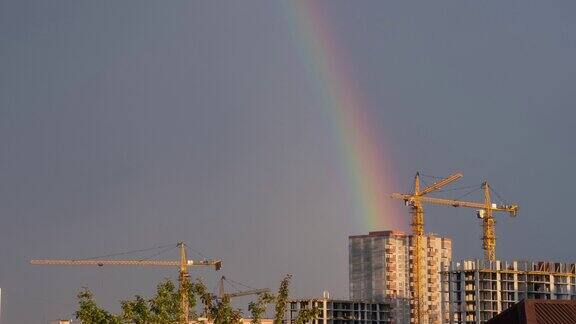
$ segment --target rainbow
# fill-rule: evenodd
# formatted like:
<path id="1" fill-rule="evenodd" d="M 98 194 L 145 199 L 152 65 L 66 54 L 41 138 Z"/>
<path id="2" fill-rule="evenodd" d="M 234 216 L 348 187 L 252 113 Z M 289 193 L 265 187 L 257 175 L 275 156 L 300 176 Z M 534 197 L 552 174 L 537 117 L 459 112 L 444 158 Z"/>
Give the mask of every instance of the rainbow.
<path id="1" fill-rule="evenodd" d="M 302 0 L 288 0 L 282 2 L 286 13 L 293 36 L 314 87 L 319 89 L 318 93 L 322 98 L 323 105 L 333 122 L 343 158 L 344 173 L 352 200 L 352 210 L 355 221 L 359 223 L 363 230 L 402 229 L 406 226 L 396 212 L 389 195 L 392 191 L 391 172 L 392 168 L 389 160 L 385 159 L 384 142 L 375 134 L 382 134 L 372 122 L 363 103 L 362 94 L 352 76 L 351 69 L 344 59 L 343 51 L 330 29 L 330 23 L 326 16 L 318 6 L 318 1 Z"/>

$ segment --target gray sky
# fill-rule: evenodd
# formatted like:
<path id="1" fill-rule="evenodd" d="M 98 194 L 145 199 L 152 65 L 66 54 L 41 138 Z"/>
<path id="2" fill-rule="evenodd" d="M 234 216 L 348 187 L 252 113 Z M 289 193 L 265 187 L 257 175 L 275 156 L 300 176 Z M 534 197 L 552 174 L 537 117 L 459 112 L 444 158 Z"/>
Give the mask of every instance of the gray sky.
<path id="1" fill-rule="evenodd" d="M 75 295 L 81 286 L 89 286 L 103 305 L 117 311 L 117 300 L 137 293 L 150 294 L 159 279 L 176 274 L 172 270 L 148 269 L 35 268 L 26 263 L 32 258 L 64 258 L 85 257 L 161 245 L 184 240 L 203 254 L 224 259 L 226 276 L 253 286 L 275 288 L 285 273 L 294 274 L 292 290 L 294 296 L 316 296 L 326 289 L 341 297 L 347 297 L 347 236 L 372 231 L 351 218 L 342 179 L 325 169 L 341 167 L 342 154 L 294 39 L 285 6 L 276 1 L 38 1 L 0 0 L 0 278 L 3 323 L 36 323 L 70 315 L 75 309 Z M 319 6 L 328 20 L 365 99 L 368 115 L 382 130 L 374 136 L 390 145 L 385 152 L 395 167 L 391 176 L 397 190 L 407 190 L 415 170 L 442 176 L 459 169 L 465 176 L 460 185 L 479 184 L 485 177 L 506 200 L 521 204 L 521 213 L 515 220 L 499 214 L 497 254 L 502 258 L 572 260 L 575 220 L 570 203 L 574 195 L 576 71 L 576 4 L 572 1 L 442 1 L 438 2 L 320 1 Z M 480 228 L 472 210 L 427 208 L 427 230 L 454 238 L 454 258 L 481 257 Z M 409 215 L 397 201 L 389 201 L 398 215 L 408 229 Z M 198 271 L 213 287 L 217 276 L 210 271 Z"/>

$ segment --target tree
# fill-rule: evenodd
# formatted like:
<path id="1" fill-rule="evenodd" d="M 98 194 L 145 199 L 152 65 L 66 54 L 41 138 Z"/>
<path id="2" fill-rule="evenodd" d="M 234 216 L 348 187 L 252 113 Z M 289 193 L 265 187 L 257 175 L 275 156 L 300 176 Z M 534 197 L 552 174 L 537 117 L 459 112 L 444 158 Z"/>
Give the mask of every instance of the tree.
<path id="1" fill-rule="evenodd" d="M 211 320 L 212 313 L 213 307 L 214 309 L 213 301 L 216 297 L 210 293 L 208 289 L 201 279 L 198 278 L 191 286 L 191 292 L 199 297 L 201 302 L 203 305 L 203 315 Z"/>
<path id="2" fill-rule="evenodd" d="M 115 316 L 103 309 L 99 307 L 96 303 L 93 298 L 93 294 L 85 287 L 77 296 L 79 303 L 79 307 L 75 314 L 76 318 L 80 320 L 84 324 L 100 324 L 104 323 L 111 324 L 121 324 L 121 320 L 119 316 Z"/>
<path id="3" fill-rule="evenodd" d="M 275 309 L 274 324 L 281 324 L 284 319 L 287 308 L 289 295 L 289 286 L 292 275 L 287 274 L 282 281 L 280 285 L 279 290 L 277 295 Z"/>
<path id="4" fill-rule="evenodd" d="M 269 293 L 258 294 L 258 299 L 249 303 L 248 308 L 251 314 L 252 319 L 251 322 L 253 324 L 260 324 L 262 318 L 266 311 L 267 305 L 271 303 L 275 300 L 275 296 Z"/>
<path id="5" fill-rule="evenodd" d="M 92 294 L 87 288 L 78 294 L 79 304 L 79 308 L 76 314 L 76 318 L 81 320 L 83 324 L 107 324 L 126 323 L 141 324 L 156 323 L 160 324 L 177 323 L 181 313 L 180 304 L 180 291 L 176 289 L 174 284 L 170 279 L 166 279 L 157 285 L 155 296 L 148 300 L 137 294 L 133 300 L 125 300 L 121 301 L 122 315 L 113 315 L 99 307 L 95 302 Z M 185 288 L 188 294 L 190 307 L 193 308 L 196 304 L 195 294 L 192 286 L 188 284 Z M 196 318 L 195 313 L 191 310 L 191 318 Z"/>
<path id="6" fill-rule="evenodd" d="M 236 310 L 232 307 L 229 296 L 224 295 L 221 299 L 211 310 L 211 317 L 215 324 L 222 324 L 239 323 L 241 318 L 242 318 L 242 314 L 241 310 L 237 309 Z"/>
<path id="7" fill-rule="evenodd" d="M 314 306 L 310 309 L 301 309 L 299 312 L 295 323 L 298 324 L 304 324 L 316 319 L 320 316 L 321 312 L 321 310 L 316 306 Z"/>
<path id="8" fill-rule="evenodd" d="M 200 299 L 203 305 L 203 316 L 217 324 L 239 323 L 243 313 L 238 309 L 233 309 L 229 297 L 225 296 L 219 301 L 216 296 L 208 291 L 208 289 L 202 280 L 198 279 L 192 284 L 192 290 Z"/>
<path id="9" fill-rule="evenodd" d="M 121 300 L 122 311 L 121 315 L 114 315 L 99 307 L 94 300 L 92 293 L 86 288 L 77 295 L 79 306 L 75 314 L 78 319 L 84 324 L 169 324 L 178 323 L 181 312 L 180 305 L 180 291 L 170 279 L 166 279 L 157 285 L 155 295 L 150 300 L 138 295 L 131 300 Z M 193 310 L 196 305 L 196 298 L 200 298 L 203 308 L 202 315 L 217 324 L 224 324 L 239 323 L 242 316 L 241 310 L 233 308 L 229 296 L 223 296 L 219 301 L 214 294 L 210 293 L 205 284 L 198 278 L 194 283 L 185 283 L 184 288 L 188 296 L 190 311 L 190 319 L 196 320 L 198 316 Z M 253 317 L 252 323 L 256 324 L 260 322 L 265 313 L 268 304 L 276 301 L 274 323 L 282 323 L 287 309 L 289 286 L 291 275 L 287 275 L 282 281 L 276 299 L 272 294 L 266 293 L 259 295 L 257 301 L 249 303 L 248 308 Z"/>
<path id="10" fill-rule="evenodd" d="M 166 278 L 165 280 L 157 285 L 156 294 L 153 298 L 149 300 L 149 312 L 152 314 L 150 319 L 152 323 L 177 323 L 181 314 L 180 303 L 180 291 L 176 289 L 175 285 L 171 280 Z"/>
<path id="11" fill-rule="evenodd" d="M 177 323 L 181 313 L 180 304 L 180 291 L 176 289 L 174 284 L 170 279 L 166 279 L 156 286 L 156 293 L 153 298 L 146 300 L 142 297 L 137 295 L 134 300 L 127 300 L 121 301 L 122 311 L 122 319 L 127 323 L 141 324 L 154 323 Z M 195 300 L 194 295 L 191 291 L 190 285 L 185 285 L 189 298 L 190 308 L 195 307 Z"/>
<path id="12" fill-rule="evenodd" d="M 152 315 L 148 306 L 148 302 L 142 297 L 136 294 L 134 301 L 121 301 L 122 313 L 122 319 L 128 322 L 132 322 L 135 324 L 143 324 L 148 323 L 152 316 Z"/>

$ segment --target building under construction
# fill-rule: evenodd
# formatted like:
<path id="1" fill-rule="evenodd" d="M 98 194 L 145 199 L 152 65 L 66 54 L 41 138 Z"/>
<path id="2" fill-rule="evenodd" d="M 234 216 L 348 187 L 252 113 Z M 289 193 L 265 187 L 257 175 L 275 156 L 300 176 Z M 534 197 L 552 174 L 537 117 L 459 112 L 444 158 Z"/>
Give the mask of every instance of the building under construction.
<path id="1" fill-rule="evenodd" d="M 546 262 L 466 260 L 461 262 L 453 262 L 448 271 L 442 273 L 442 288 L 443 294 L 448 294 L 451 317 L 447 323 L 485 323 L 490 319 L 523 299 L 572 300 L 576 300 L 576 279 L 575 264 Z"/>
<path id="2" fill-rule="evenodd" d="M 371 232 L 367 235 L 349 236 L 349 286 L 350 298 L 354 300 L 367 300 L 377 302 L 390 302 L 392 306 L 392 317 L 395 323 L 410 323 L 413 310 L 411 306 L 411 297 L 413 293 L 414 282 L 412 269 L 413 265 L 413 236 L 397 231 L 380 231 Z M 450 239 L 429 234 L 425 236 L 425 261 L 424 265 L 426 276 L 425 288 L 422 298 L 424 311 L 423 323 L 438 323 L 450 318 L 448 311 L 448 295 L 441 295 L 441 272 L 448 270 L 452 252 Z"/>
<path id="3" fill-rule="evenodd" d="M 325 291 L 322 298 L 298 299 L 290 301 L 290 307 L 286 323 L 295 324 L 301 310 L 309 310 L 316 307 L 320 312 L 319 316 L 307 323 L 316 324 L 342 324 L 346 323 L 369 324 L 383 324 L 398 323 L 393 320 L 391 312 L 392 310 L 390 303 L 386 302 L 377 302 L 357 300 L 330 299 L 329 293 Z"/>

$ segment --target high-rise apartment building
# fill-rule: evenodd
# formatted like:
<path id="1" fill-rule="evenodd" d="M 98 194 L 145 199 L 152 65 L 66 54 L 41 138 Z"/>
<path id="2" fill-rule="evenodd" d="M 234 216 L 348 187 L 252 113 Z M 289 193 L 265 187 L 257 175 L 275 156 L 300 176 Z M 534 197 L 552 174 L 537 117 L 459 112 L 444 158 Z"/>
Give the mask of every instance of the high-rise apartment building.
<path id="1" fill-rule="evenodd" d="M 410 323 L 412 311 L 410 302 L 414 285 L 412 274 L 413 243 L 412 236 L 398 231 L 378 231 L 363 235 L 349 236 L 349 290 L 351 299 L 366 300 L 377 302 L 386 301 L 392 303 L 392 317 L 395 323 Z M 425 236 L 425 247 L 426 251 L 424 265 L 427 276 L 422 297 L 424 312 L 423 321 L 427 323 L 441 323 L 443 319 L 449 319 L 448 307 L 448 294 L 442 294 L 441 287 L 441 273 L 446 270 L 451 260 L 451 239 L 430 234 Z"/>
<path id="2" fill-rule="evenodd" d="M 485 323 L 494 316 L 510 307 L 522 299 L 576 300 L 576 265 L 563 263 L 522 261 L 502 261 L 466 260 L 459 262 L 453 262 L 448 271 L 443 274 L 442 287 L 444 294 L 449 294 L 449 304 L 451 316 L 451 321 L 445 322 L 457 324 Z"/>

